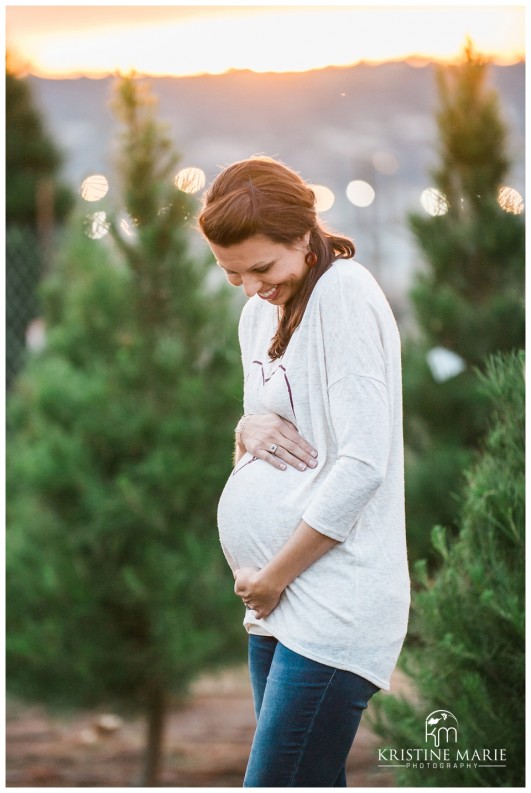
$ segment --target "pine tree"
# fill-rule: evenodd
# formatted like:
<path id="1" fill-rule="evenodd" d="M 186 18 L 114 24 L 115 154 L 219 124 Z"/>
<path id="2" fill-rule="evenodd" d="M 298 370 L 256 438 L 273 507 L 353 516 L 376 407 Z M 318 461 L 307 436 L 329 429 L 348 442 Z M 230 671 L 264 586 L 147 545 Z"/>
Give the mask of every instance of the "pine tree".
<path id="1" fill-rule="evenodd" d="M 8 526 L 7 545 L 8 689 L 25 698 L 63 706 L 105 705 L 146 713 L 148 736 L 142 785 L 155 785 L 160 766 L 163 728 L 172 692 L 182 692 L 200 669 L 242 657 L 241 607 L 232 591 L 232 578 L 220 551 L 216 528 L 216 502 L 230 467 L 232 429 L 240 412 L 240 368 L 235 319 L 225 286 L 216 286 L 211 259 L 188 251 L 193 199 L 173 186 L 177 160 L 167 131 L 157 119 L 155 103 L 143 83 L 131 77 L 119 81 L 115 109 L 123 128 L 119 173 L 126 220 L 118 207 L 102 210 L 86 224 L 89 237 L 80 230 L 80 216 L 75 217 L 62 253 L 42 289 L 48 338 L 45 351 L 31 356 L 8 401 Z"/>
<path id="2" fill-rule="evenodd" d="M 61 152 L 46 128 L 46 123 L 36 104 L 31 88 L 27 80 L 17 74 L 8 57 L 6 73 L 6 220 L 8 224 L 17 224 L 35 228 L 37 224 L 38 196 L 40 186 L 48 182 L 53 184 L 55 218 L 59 221 L 63 220 L 72 206 L 73 198 L 71 190 L 59 182 L 58 176 L 62 162 Z"/>
<path id="3" fill-rule="evenodd" d="M 487 355 L 524 346 L 524 225 L 522 216 L 504 210 L 497 199 L 508 169 L 507 133 L 501 118 L 497 95 L 487 85 L 488 66 L 467 44 L 462 64 L 440 68 L 438 75 L 440 106 L 437 116 L 441 159 L 433 175 L 442 207 L 441 214 L 432 217 L 415 215 L 410 218 L 411 226 L 428 266 L 417 276 L 411 296 L 420 336 L 404 343 L 404 407 L 406 448 L 406 501 L 410 557 L 419 559 L 430 553 L 429 539 L 431 527 L 438 523 L 448 526 L 455 525 L 457 495 L 463 483 L 463 472 L 484 431 L 488 408 L 472 369 L 482 366 Z M 465 369 L 452 377 L 436 380 L 428 363 L 428 356 L 439 348 L 460 356 Z"/>
<path id="4" fill-rule="evenodd" d="M 426 747 L 422 730 L 426 716 L 437 709 L 449 709 L 459 721 L 458 749 L 506 749 L 506 768 L 500 761 L 439 768 L 405 766 L 397 772 L 398 784 L 408 786 L 473 787 L 525 787 L 525 778 L 525 473 L 524 424 L 525 420 L 524 353 L 511 352 L 488 357 L 485 374 L 479 375 L 478 386 L 492 406 L 487 437 L 480 455 L 466 473 L 466 484 L 459 510 L 459 537 L 453 541 L 440 526 L 433 532 L 433 541 L 442 561 L 435 577 L 431 580 L 424 565 L 417 563 L 424 586 L 414 599 L 411 639 L 402 661 L 415 689 L 419 704 L 389 696 L 376 703 L 375 728 L 391 748 Z"/>
<path id="5" fill-rule="evenodd" d="M 45 119 L 39 110 L 27 79 L 19 76 L 8 54 L 6 74 L 6 370 L 8 387 L 22 363 L 28 325 L 39 313 L 37 288 L 45 268 L 47 255 L 55 227 L 64 222 L 73 204 L 73 192 L 60 181 L 59 174 L 62 161 L 61 153 L 46 127 Z"/>

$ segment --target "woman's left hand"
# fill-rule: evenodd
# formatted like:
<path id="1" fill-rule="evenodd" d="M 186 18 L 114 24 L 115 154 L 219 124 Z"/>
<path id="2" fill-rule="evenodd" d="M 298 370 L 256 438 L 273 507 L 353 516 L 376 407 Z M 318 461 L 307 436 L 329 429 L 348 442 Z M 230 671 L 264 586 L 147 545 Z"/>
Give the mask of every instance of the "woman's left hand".
<path id="1" fill-rule="evenodd" d="M 279 602 L 282 592 L 277 591 L 270 583 L 269 584 L 260 569 L 248 567 L 244 567 L 235 571 L 234 575 L 235 581 L 234 591 L 242 600 L 246 606 L 254 612 L 255 616 L 259 619 L 266 617 L 272 612 Z"/>

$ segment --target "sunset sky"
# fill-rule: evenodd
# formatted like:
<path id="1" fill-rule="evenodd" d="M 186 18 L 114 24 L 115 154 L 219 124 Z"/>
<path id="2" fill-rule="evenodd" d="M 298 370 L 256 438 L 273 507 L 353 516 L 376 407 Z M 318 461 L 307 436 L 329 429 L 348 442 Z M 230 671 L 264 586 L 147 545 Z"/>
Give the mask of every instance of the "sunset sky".
<path id="1" fill-rule="evenodd" d="M 501 63 L 510 63 L 523 58 L 525 51 L 524 4 L 420 5 L 268 5 L 133 5 L 33 5 L 7 4 L 6 9 L 6 45 L 16 61 L 38 75 L 56 77 L 87 75 L 96 77 L 111 73 L 134 70 L 149 75 L 187 75 L 205 73 L 222 73 L 230 69 L 251 69 L 255 71 L 301 71 L 333 65 L 346 66 L 363 60 L 372 62 L 417 57 L 421 59 L 456 59 L 467 37 L 471 38 L 479 52 Z"/>

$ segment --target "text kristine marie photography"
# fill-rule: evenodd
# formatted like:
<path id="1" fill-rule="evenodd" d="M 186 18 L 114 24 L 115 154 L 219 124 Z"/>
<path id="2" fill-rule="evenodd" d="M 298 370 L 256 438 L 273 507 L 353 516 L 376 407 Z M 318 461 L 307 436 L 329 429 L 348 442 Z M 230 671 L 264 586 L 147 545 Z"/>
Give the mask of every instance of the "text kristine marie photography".
<path id="1" fill-rule="evenodd" d="M 429 714 L 425 719 L 424 732 L 424 746 L 401 748 L 379 748 L 378 753 L 378 767 L 385 768 L 442 769 L 492 767 L 504 768 L 507 764 L 507 749 L 499 747 L 494 748 L 459 746 L 459 724 L 455 715 L 448 710 L 438 710 Z"/>

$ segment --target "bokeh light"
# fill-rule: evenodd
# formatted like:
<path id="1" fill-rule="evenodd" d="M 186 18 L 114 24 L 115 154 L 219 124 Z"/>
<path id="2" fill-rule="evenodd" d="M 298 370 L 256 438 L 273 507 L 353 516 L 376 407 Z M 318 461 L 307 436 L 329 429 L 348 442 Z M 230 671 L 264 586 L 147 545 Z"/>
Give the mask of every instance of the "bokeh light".
<path id="1" fill-rule="evenodd" d="M 123 237 L 131 239 L 135 239 L 137 236 L 136 224 L 134 222 L 129 216 L 122 216 L 119 221 L 118 226 L 119 231 Z"/>
<path id="2" fill-rule="evenodd" d="M 197 167 L 187 167 L 180 170 L 175 177 L 175 186 L 180 190 L 186 193 L 191 194 L 197 193 L 204 188 L 206 181 L 206 176 L 203 170 Z"/>
<path id="3" fill-rule="evenodd" d="M 374 188 L 367 182 L 362 180 L 353 180 L 347 185 L 346 193 L 348 200 L 354 205 L 358 207 L 367 207 L 373 203 L 375 196 Z"/>
<path id="4" fill-rule="evenodd" d="M 515 189 L 508 186 L 503 186 L 499 188 L 497 200 L 499 205 L 505 212 L 518 215 L 523 213 L 525 208 L 523 199 L 520 193 Z"/>
<path id="5" fill-rule="evenodd" d="M 317 212 L 319 213 L 328 211 L 333 205 L 335 201 L 335 195 L 331 189 L 323 185 L 310 184 L 310 186 L 315 195 L 316 199 L 315 207 Z"/>
<path id="6" fill-rule="evenodd" d="M 433 217 L 447 214 L 449 210 L 449 204 L 445 195 L 436 188 L 431 187 L 422 191 L 420 198 L 420 203 L 426 212 Z"/>
<path id="7" fill-rule="evenodd" d="M 26 345 L 28 349 L 35 353 L 42 352 L 46 347 L 46 326 L 44 320 L 41 318 L 36 318 L 30 322 L 26 330 L 25 339 L 26 337 Z"/>
<path id="8" fill-rule="evenodd" d="M 443 347 L 433 347 L 427 354 L 427 361 L 433 377 L 438 382 L 444 382 L 458 375 L 466 369 L 466 364 L 463 358 L 456 353 Z"/>
<path id="9" fill-rule="evenodd" d="M 96 240 L 103 239 L 109 231 L 110 225 L 107 219 L 106 213 L 102 211 L 98 211 L 86 216 L 84 226 L 85 234 L 91 239 Z"/>
<path id="10" fill-rule="evenodd" d="M 80 189 L 81 196 L 85 201 L 92 202 L 100 200 L 107 195 L 109 188 L 109 184 L 107 178 L 101 174 L 93 174 L 84 179 Z"/>
<path id="11" fill-rule="evenodd" d="M 386 175 L 390 175 L 394 173 L 398 170 L 399 164 L 398 160 L 395 155 L 390 152 L 384 151 L 376 151 L 372 157 L 372 162 L 375 169 L 379 172 Z"/>

